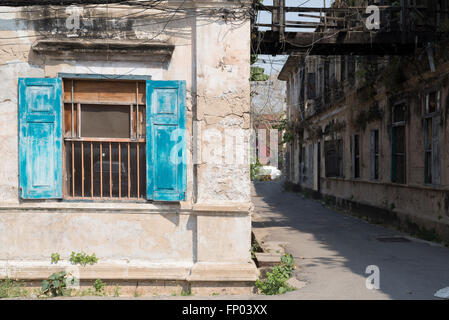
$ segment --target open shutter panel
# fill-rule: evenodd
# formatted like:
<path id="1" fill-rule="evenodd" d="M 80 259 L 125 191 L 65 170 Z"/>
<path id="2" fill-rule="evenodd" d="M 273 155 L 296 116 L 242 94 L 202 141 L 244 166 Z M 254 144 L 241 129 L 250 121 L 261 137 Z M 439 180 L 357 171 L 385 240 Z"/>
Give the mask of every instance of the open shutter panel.
<path id="1" fill-rule="evenodd" d="M 185 200 L 186 178 L 186 151 L 185 128 L 185 81 L 146 81 L 147 95 L 147 193 L 148 200 L 163 201 L 180 201 Z"/>
<path id="2" fill-rule="evenodd" d="M 308 153 L 309 159 L 308 173 L 309 177 L 309 186 L 312 186 L 313 184 L 313 145 L 311 144 L 309 144 L 309 149 Z"/>
<path id="3" fill-rule="evenodd" d="M 433 129 L 432 136 L 432 184 L 438 185 L 441 183 L 440 174 L 440 128 L 441 116 L 440 115 L 432 117 L 432 131 Z"/>
<path id="4" fill-rule="evenodd" d="M 376 150 L 375 144 L 376 138 L 375 140 L 376 132 L 375 130 L 371 130 L 370 133 L 370 174 L 371 180 L 375 180 L 376 179 L 375 175 L 376 167 L 375 169 Z"/>
<path id="5" fill-rule="evenodd" d="M 25 199 L 39 199 L 62 198 L 62 130 L 61 79 L 55 78 L 20 78 L 18 87 L 19 91 L 19 162 L 21 197 Z"/>
<path id="6" fill-rule="evenodd" d="M 351 148 L 351 177 L 354 178 L 355 178 L 355 136 L 353 135 L 351 135 L 350 150 Z"/>

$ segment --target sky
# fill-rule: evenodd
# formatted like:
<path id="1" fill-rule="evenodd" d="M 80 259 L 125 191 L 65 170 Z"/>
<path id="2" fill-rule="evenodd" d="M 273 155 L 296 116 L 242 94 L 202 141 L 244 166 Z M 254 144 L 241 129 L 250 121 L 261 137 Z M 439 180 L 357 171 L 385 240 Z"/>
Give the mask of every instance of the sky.
<path id="1" fill-rule="evenodd" d="M 265 55 L 259 55 L 259 61 L 253 66 L 259 66 L 265 69 L 265 73 L 271 75 L 278 73 L 281 70 L 284 63 L 288 56 L 282 55 L 275 56 Z M 328 8 L 334 0 L 286 0 L 286 6 L 295 7 L 301 6 L 306 7 L 323 7 L 325 1 Z M 271 23 L 271 14 L 268 12 L 259 12 L 258 23 Z M 286 20 L 299 20 L 298 13 L 291 12 L 286 14 Z M 314 29 L 299 29 L 287 28 L 286 31 L 294 31 L 309 32 Z M 273 5 L 273 0 L 263 0 L 263 5 Z M 301 17 L 301 21 L 316 21 L 318 19 Z M 270 28 L 268 28 L 260 27 L 260 30 L 266 30 Z"/>

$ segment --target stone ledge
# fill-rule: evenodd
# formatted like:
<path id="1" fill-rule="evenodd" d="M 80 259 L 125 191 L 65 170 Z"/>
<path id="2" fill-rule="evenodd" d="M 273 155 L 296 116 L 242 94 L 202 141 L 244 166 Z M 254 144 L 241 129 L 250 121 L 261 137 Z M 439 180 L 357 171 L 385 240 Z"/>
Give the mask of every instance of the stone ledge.
<path id="1" fill-rule="evenodd" d="M 86 266 L 72 265 L 68 263 L 58 263 L 57 265 L 38 261 L 10 261 L 6 262 L 0 262 L 0 277 L 7 277 L 15 279 L 38 280 L 46 279 L 50 274 L 61 271 L 72 272 L 78 272 L 79 278 L 85 280 L 103 279 L 114 280 L 185 280 L 189 274 L 192 264 L 175 263 L 135 265 L 129 265 L 125 262 L 111 263 L 99 263 L 92 266 L 88 265 Z"/>
<path id="2" fill-rule="evenodd" d="M 112 280 L 166 280 L 196 282 L 254 282 L 258 276 L 258 271 L 253 262 L 242 263 L 147 263 L 139 265 L 135 264 L 129 265 L 125 262 L 109 263 L 101 263 L 91 266 L 75 266 L 68 263 L 58 263 L 57 265 L 39 261 L 0 261 L 0 278 L 7 278 L 29 281 L 46 279 L 50 275 L 55 272 L 65 271 L 67 272 L 78 273 L 74 275 L 82 280 L 93 280 L 97 279 Z"/>
<path id="3" fill-rule="evenodd" d="M 187 279 L 190 282 L 217 281 L 253 281 L 257 280 L 258 276 L 258 270 L 253 261 L 239 264 L 227 263 L 222 263 L 200 262 L 195 264 L 191 269 L 191 273 Z"/>
<path id="4" fill-rule="evenodd" d="M 251 211 L 252 207 L 252 203 L 248 202 L 248 203 L 223 204 L 207 204 L 205 203 L 195 204 L 191 207 L 194 212 L 203 214 L 219 212 L 228 213 L 248 213 Z"/>
<path id="5" fill-rule="evenodd" d="M 58 201 L 27 201 L 20 203 L 0 203 L 0 214 L 2 211 L 15 212 L 25 212 L 29 211 L 36 212 L 55 212 L 74 213 L 78 212 L 89 213 L 119 213 L 134 214 L 155 213 L 166 214 L 164 213 L 191 214 L 199 214 L 203 215 L 210 214 L 249 214 L 252 207 L 252 203 L 218 204 L 198 204 L 192 205 L 186 202 L 173 203 L 133 202 L 94 202 Z"/>
<path id="6" fill-rule="evenodd" d="M 257 261 L 257 265 L 259 268 L 264 267 L 271 267 L 280 264 L 281 259 L 282 255 L 281 254 L 269 253 L 263 253 L 255 252 L 255 257 Z"/>

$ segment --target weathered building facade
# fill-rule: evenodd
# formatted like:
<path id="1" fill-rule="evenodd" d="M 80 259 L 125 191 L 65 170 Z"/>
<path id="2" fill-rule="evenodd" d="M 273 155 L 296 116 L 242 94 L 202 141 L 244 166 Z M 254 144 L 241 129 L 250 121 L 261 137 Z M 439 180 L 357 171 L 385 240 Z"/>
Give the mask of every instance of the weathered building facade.
<path id="1" fill-rule="evenodd" d="M 269 164 L 277 167 L 283 165 L 282 161 L 284 157 L 282 148 L 279 148 L 279 143 L 282 138 L 282 133 L 275 129 L 285 117 L 286 102 L 285 95 L 285 82 L 277 80 L 277 75 L 272 75 L 267 81 L 251 81 L 251 121 L 254 132 L 255 147 L 254 149 L 255 157 L 262 164 L 267 165 Z M 278 154 L 275 156 L 271 157 L 272 154 Z"/>
<path id="2" fill-rule="evenodd" d="M 53 6 L 51 1 L 7 1 L 0 6 L 0 73 L 2 81 L 0 98 L 0 276 L 32 281 L 47 278 L 52 272 L 71 266 L 67 261 L 71 251 L 93 253 L 99 258 L 99 263 L 78 269 L 80 280 L 102 279 L 126 283 L 133 289 L 138 282 L 141 293 L 173 293 L 184 287 L 199 293 L 250 291 L 257 272 L 250 254 L 251 222 L 250 214 L 249 161 L 225 161 L 224 145 L 226 129 L 238 130 L 245 137 L 241 147 L 249 145 L 246 132 L 250 129 L 250 89 L 249 80 L 250 34 L 249 8 L 244 2 L 222 1 L 177 1 L 124 4 L 101 1 L 71 1 L 78 6 Z M 49 263 L 51 253 L 60 253 L 62 260 L 57 265 Z"/>
<path id="3" fill-rule="evenodd" d="M 355 56 L 290 56 L 279 77 L 287 82 L 288 133 L 292 136 L 287 145 L 289 166 L 287 170 L 287 179 L 304 190 L 363 215 L 379 221 L 388 222 L 431 240 L 449 240 L 449 163 L 447 127 L 449 86 L 449 60 L 446 53 L 448 46 L 447 41 L 442 41 L 408 56 L 385 57 Z"/>

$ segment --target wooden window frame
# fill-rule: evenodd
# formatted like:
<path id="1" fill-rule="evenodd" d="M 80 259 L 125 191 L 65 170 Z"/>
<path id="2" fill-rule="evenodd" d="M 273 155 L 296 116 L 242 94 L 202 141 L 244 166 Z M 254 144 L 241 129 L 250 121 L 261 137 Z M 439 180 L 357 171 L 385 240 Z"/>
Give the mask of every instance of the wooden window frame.
<path id="1" fill-rule="evenodd" d="M 391 179 L 392 183 L 402 184 L 406 184 L 408 179 L 407 178 L 407 148 L 406 144 L 407 140 L 406 131 L 407 125 L 406 127 L 406 122 L 408 110 L 407 100 L 404 99 L 396 102 L 393 106 L 392 110 L 392 122 L 391 127 L 392 131 L 391 133 L 392 137 L 391 150 Z M 396 161 L 396 156 L 400 154 L 395 151 L 395 141 L 393 141 L 395 138 L 395 131 L 400 127 L 404 127 L 404 153 L 400 155 L 402 155 L 404 159 L 404 165 L 403 163 L 404 170 L 403 174 L 404 178 L 404 182 L 397 182 Z M 405 105 L 404 115 L 404 119 L 399 121 L 395 121 L 395 114 L 396 108 L 401 105 Z"/>
<path id="2" fill-rule="evenodd" d="M 424 183 L 428 185 L 440 185 L 440 180 L 441 168 L 440 163 L 441 159 L 439 151 L 441 140 L 441 132 L 438 133 L 437 141 L 434 140 L 434 130 L 438 130 L 439 122 L 441 118 L 441 88 L 433 88 L 425 91 L 424 94 L 424 114 L 423 118 L 424 140 Z M 436 93 L 436 104 L 435 111 L 429 113 L 430 94 Z M 432 130 L 431 137 L 429 137 L 428 122 L 432 122 Z M 429 163 L 428 159 L 429 153 L 431 161 Z M 429 143 L 430 139 L 433 142 Z M 428 174 L 430 170 L 430 177 Z"/>
<path id="3" fill-rule="evenodd" d="M 127 79 L 112 79 L 97 77 L 87 77 L 83 75 L 70 76 L 62 78 L 62 104 L 63 120 L 62 124 L 63 136 L 63 199 L 70 200 L 104 200 L 147 201 L 146 196 L 146 185 L 141 188 L 140 171 L 140 150 L 145 150 L 146 138 L 143 134 L 143 126 L 146 126 L 145 121 L 146 99 L 143 99 L 143 106 L 139 101 L 139 84 L 145 83 L 139 77 Z M 113 103 L 93 101 L 78 101 L 74 99 L 75 81 L 79 80 L 101 81 L 106 80 L 110 81 L 117 80 L 135 81 L 136 85 L 136 90 L 135 103 L 129 103 L 130 113 L 130 127 L 129 138 L 95 138 L 82 136 L 82 119 L 81 114 L 83 105 L 93 104 L 94 105 L 122 105 L 126 107 L 127 103 Z M 109 190 L 104 190 L 103 180 L 103 157 L 100 156 L 100 196 L 94 196 L 93 179 L 94 181 L 93 166 L 93 143 L 99 144 L 99 155 L 103 155 L 104 144 L 109 150 L 109 172 Z M 112 159 L 112 144 L 117 144 L 119 157 L 118 191 L 118 195 L 114 197 L 112 188 L 113 182 L 112 162 L 116 163 Z M 76 196 L 75 167 L 75 145 L 78 144 L 81 148 L 81 196 Z M 85 194 L 85 171 L 84 150 L 90 150 L 91 157 L 90 162 L 91 173 L 90 194 Z M 136 168 L 137 172 L 136 191 L 137 197 L 131 196 L 131 151 L 133 147 L 136 151 Z M 123 164 L 127 167 L 127 193 L 122 197 L 121 160 L 122 150 L 127 149 L 127 163 Z M 65 135 L 65 104 L 71 104 L 71 125 L 70 136 Z M 71 81 L 71 100 L 68 101 L 64 99 L 64 81 Z M 71 149 L 71 168 L 67 168 L 66 149 L 66 143 Z M 71 191 L 67 189 L 68 174 L 68 170 L 71 170 Z M 136 119 L 134 119 L 134 109 L 135 107 Z M 134 131 L 134 121 L 136 126 Z"/>
<path id="4" fill-rule="evenodd" d="M 342 138 L 334 138 L 336 139 L 325 140 L 323 146 L 324 150 L 323 155 L 324 155 L 325 169 L 325 174 L 326 178 L 344 178 L 343 164 L 344 158 L 344 143 Z M 335 150 L 334 160 L 336 160 L 338 166 L 339 167 L 335 169 L 339 172 L 332 173 L 334 172 L 329 172 L 329 169 L 327 165 L 330 161 L 328 151 L 329 153 L 328 147 L 326 143 L 333 143 Z"/>
<path id="5" fill-rule="evenodd" d="M 361 164 L 360 145 L 360 135 L 358 134 L 354 134 L 351 138 L 351 148 L 352 168 L 352 178 L 355 179 L 360 179 L 361 176 L 360 171 Z M 356 139 L 357 141 L 357 149 L 356 146 Z"/>
<path id="6" fill-rule="evenodd" d="M 305 163 L 306 159 L 306 149 L 305 145 L 302 145 L 301 148 L 301 162 L 300 166 L 301 170 L 301 182 L 304 183 L 307 181 L 307 171 Z"/>
<path id="7" fill-rule="evenodd" d="M 370 177 L 372 181 L 378 181 L 380 176 L 380 130 L 378 129 L 374 129 L 370 131 L 370 160 L 371 158 L 370 165 Z"/>

